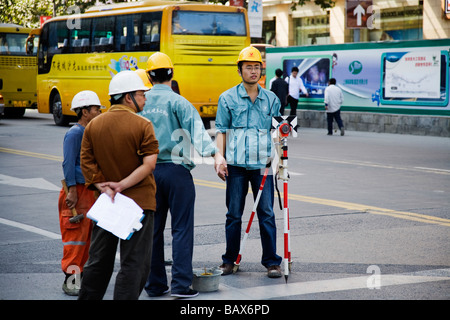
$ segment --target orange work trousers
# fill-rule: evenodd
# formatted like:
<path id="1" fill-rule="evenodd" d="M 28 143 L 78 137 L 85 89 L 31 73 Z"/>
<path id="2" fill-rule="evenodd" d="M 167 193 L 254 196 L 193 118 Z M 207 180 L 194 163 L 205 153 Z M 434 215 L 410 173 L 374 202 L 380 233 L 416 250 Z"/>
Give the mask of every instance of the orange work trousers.
<path id="1" fill-rule="evenodd" d="M 69 220 L 73 215 L 71 211 L 66 204 L 66 194 L 63 188 L 60 192 L 58 203 L 59 216 L 63 247 L 63 257 L 61 263 L 63 272 L 70 274 L 76 274 L 81 273 L 88 258 L 91 236 L 93 225 L 92 221 L 86 217 L 86 214 L 94 203 L 96 199 L 94 191 L 88 189 L 82 184 L 76 184 L 78 200 L 75 208 L 78 214 L 83 214 L 85 217 L 78 223 L 71 223 Z"/>

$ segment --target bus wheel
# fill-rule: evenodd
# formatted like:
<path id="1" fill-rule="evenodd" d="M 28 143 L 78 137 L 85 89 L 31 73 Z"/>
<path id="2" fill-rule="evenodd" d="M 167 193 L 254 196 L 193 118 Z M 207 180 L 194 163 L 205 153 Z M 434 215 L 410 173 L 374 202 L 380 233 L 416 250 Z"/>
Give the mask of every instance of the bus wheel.
<path id="1" fill-rule="evenodd" d="M 52 101 L 52 109 L 54 121 L 56 125 L 61 126 L 66 126 L 68 125 L 70 120 L 68 116 L 63 115 L 62 110 L 62 105 L 60 95 L 59 93 L 56 93 L 53 98 Z"/>
<path id="2" fill-rule="evenodd" d="M 6 118 L 12 118 L 10 119 L 17 118 L 21 118 L 24 116 L 25 112 L 25 108 L 19 107 L 20 108 L 12 107 L 5 107 L 4 112 L 5 119 Z"/>

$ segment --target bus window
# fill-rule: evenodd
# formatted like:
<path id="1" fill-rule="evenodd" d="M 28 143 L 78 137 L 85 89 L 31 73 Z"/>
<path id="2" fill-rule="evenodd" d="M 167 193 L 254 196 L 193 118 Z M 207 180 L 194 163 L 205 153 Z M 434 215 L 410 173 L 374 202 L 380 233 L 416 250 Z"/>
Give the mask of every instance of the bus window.
<path id="1" fill-rule="evenodd" d="M 113 16 L 109 17 L 101 17 L 93 20 L 92 25 L 92 36 L 94 48 L 93 52 L 109 52 L 113 51 L 114 47 L 114 22 L 115 18 Z"/>
<path id="2" fill-rule="evenodd" d="M 158 12 L 150 13 L 151 12 L 142 14 L 142 28 L 141 35 L 142 33 L 142 38 L 139 50 L 144 51 L 159 51 L 160 46 L 159 45 L 161 20 L 162 12 Z"/>
<path id="3" fill-rule="evenodd" d="M 203 35 L 246 36 L 246 25 L 244 13 L 211 12 L 181 11 L 173 11 L 172 30 L 172 34 L 197 35 Z"/>
<path id="4" fill-rule="evenodd" d="M 27 55 L 36 56 L 37 54 L 38 45 L 39 41 L 39 35 L 35 34 L 31 34 L 27 37 L 26 42 L 26 53 Z"/>
<path id="5" fill-rule="evenodd" d="M 38 57 L 38 73 L 49 73 L 53 57 L 56 54 L 65 53 L 69 52 L 69 30 L 66 25 L 66 21 L 58 21 L 51 24 L 47 24 L 43 26 L 40 43 Z"/>
<path id="6" fill-rule="evenodd" d="M 25 34 L 1 33 L 0 36 L 0 54 L 7 55 L 26 55 L 25 49 L 26 47 L 26 43 L 27 35 Z"/>
<path id="7" fill-rule="evenodd" d="M 139 31 L 139 27 L 141 15 L 139 14 L 134 14 L 132 15 L 127 15 L 117 16 L 116 21 L 116 51 L 136 51 L 139 46 L 139 38 L 140 34 Z"/>
<path id="8" fill-rule="evenodd" d="M 70 43 L 71 51 L 69 52 L 76 53 L 82 53 L 91 52 L 90 47 L 90 29 L 91 19 L 81 19 L 81 28 L 75 28 L 71 29 L 69 43 Z"/>

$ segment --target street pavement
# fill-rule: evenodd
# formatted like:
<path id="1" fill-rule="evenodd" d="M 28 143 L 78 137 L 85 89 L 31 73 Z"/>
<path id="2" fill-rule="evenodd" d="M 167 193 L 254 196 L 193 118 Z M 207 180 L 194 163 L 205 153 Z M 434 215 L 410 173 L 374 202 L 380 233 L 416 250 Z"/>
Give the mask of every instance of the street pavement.
<path id="1" fill-rule="evenodd" d="M 200 293 L 198 297 L 182 300 L 197 305 L 208 300 L 219 301 L 221 314 L 225 315 L 225 305 L 231 301 L 251 301 L 260 306 L 269 300 L 372 300 L 448 300 L 450 296 L 450 139 L 446 138 L 347 131 L 345 135 L 326 136 L 326 129 L 300 128 L 298 137 L 288 139 L 289 173 L 290 238 L 293 264 L 288 278 L 268 279 L 265 268 L 260 264 L 261 249 L 257 219 L 253 222 L 239 271 L 235 275 L 221 276 L 218 291 Z M 62 252 L 58 219 L 57 202 L 62 176 L 62 139 L 68 128 L 54 126 L 51 116 L 28 109 L 23 119 L 0 119 L 0 300 L 77 300 L 64 294 L 61 289 L 63 277 L 60 267 Z M 212 166 L 202 160 L 192 172 L 196 186 L 194 268 L 208 268 L 219 266 L 225 247 L 225 184 L 215 176 Z M 278 255 L 283 256 L 283 215 L 275 198 Z M 144 291 L 139 299 L 158 303 L 176 299 L 168 295 L 151 299 Z M 165 233 L 167 259 L 171 259 L 170 220 Z M 243 229 L 247 224 L 253 203 L 249 194 L 243 220 Z M 104 300 L 112 299 L 114 280 L 119 266 L 117 258 L 115 271 Z M 169 278 L 172 266 L 166 266 Z M 179 308 L 180 315 L 187 310 Z"/>

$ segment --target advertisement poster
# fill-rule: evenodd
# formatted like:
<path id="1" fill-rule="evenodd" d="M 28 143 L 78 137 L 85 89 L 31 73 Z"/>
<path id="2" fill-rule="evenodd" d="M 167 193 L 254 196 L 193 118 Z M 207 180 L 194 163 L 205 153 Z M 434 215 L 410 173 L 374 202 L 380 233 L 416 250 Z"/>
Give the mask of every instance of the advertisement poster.
<path id="1" fill-rule="evenodd" d="M 301 58 L 286 59 L 283 63 L 283 69 L 284 71 L 283 78 L 289 77 L 291 73 L 292 67 L 298 67 L 299 70 L 298 75 L 301 79 L 311 98 L 324 98 L 324 91 L 328 84 L 330 73 L 331 57 L 303 57 Z"/>
<path id="2" fill-rule="evenodd" d="M 440 51 L 420 51 L 418 52 L 412 52 L 390 53 L 386 54 L 385 71 L 385 98 L 440 98 L 440 81 L 441 55 Z"/>
<path id="3" fill-rule="evenodd" d="M 403 47 L 399 41 L 395 46 L 375 43 L 365 44 L 322 45 L 298 47 L 276 47 L 267 49 L 266 60 L 267 81 L 271 80 L 277 68 L 283 69 L 284 77 L 290 74 L 292 66 L 296 66 L 300 69 L 299 73 L 309 93 L 309 97 L 300 95 L 299 106 L 306 109 L 323 109 L 323 92 L 327 85 L 328 80 L 332 77 L 337 80 L 337 86 L 341 88 L 344 94 L 343 110 L 365 110 L 373 112 L 390 112 L 394 109 L 398 112 L 411 112 L 416 113 L 420 110 L 424 110 L 427 114 L 445 114 L 450 111 L 449 86 L 449 48 L 450 42 L 446 40 L 434 41 L 425 40 L 419 45 L 415 41 L 414 46 L 408 46 L 409 42 L 405 42 Z"/>

